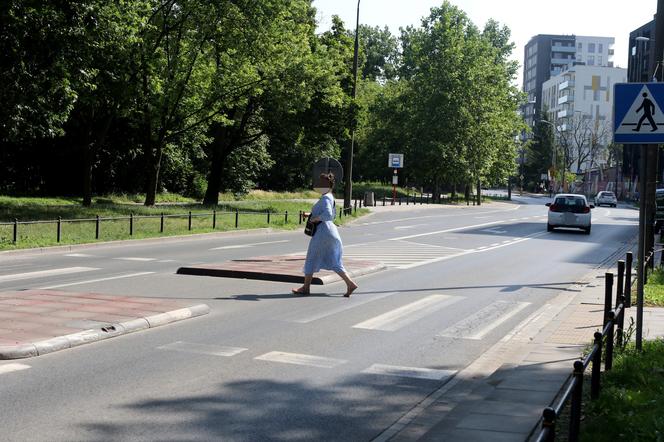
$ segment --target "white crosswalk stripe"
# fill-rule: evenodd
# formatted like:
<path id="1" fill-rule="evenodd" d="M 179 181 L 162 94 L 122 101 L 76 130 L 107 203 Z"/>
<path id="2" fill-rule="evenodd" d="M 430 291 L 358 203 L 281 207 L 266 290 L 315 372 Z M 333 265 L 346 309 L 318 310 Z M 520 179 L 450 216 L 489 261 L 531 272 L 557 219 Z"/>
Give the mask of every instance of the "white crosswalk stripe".
<path id="1" fill-rule="evenodd" d="M 361 372 L 363 373 L 412 378 L 430 380 L 441 381 L 454 375 L 457 371 L 425 368 L 394 366 L 382 364 L 374 364 Z"/>
<path id="2" fill-rule="evenodd" d="M 381 241 L 368 244 L 356 244 L 344 247 L 344 257 L 372 261 L 379 261 L 388 267 L 402 269 L 407 269 L 447 259 L 467 253 L 469 251 L 462 249 L 425 244 L 421 244 L 405 241 Z"/>
<path id="3" fill-rule="evenodd" d="M 337 359 L 303 354 L 291 353 L 277 351 L 273 351 L 256 357 L 254 359 L 258 360 L 283 363 L 298 365 L 310 366 L 322 368 L 333 368 L 348 362 L 345 360 Z"/>
<path id="4" fill-rule="evenodd" d="M 14 274 L 4 275 L 0 275 L 0 282 L 22 280 L 26 279 L 50 277 L 51 276 L 56 276 L 99 270 L 98 268 L 84 267 L 68 267 L 64 268 L 61 268 Z"/>
<path id="5" fill-rule="evenodd" d="M 4 364 L 0 365 L 0 374 L 4 374 L 12 372 L 25 370 L 31 368 L 29 365 L 27 365 L 19 363 L 7 363 L 9 364 Z"/>
<path id="6" fill-rule="evenodd" d="M 157 347 L 157 349 L 175 351 L 187 353 L 210 355 L 211 356 L 220 356 L 229 357 L 234 356 L 248 350 L 247 348 L 232 347 L 204 344 L 191 343 L 191 342 L 176 341 L 172 343 Z"/>
<path id="7" fill-rule="evenodd" d="M 496 301 L 491 304 L 481 309 L 441 332 L 438 336 L 443 337 L 460 338 L 476 340 L 480 340 L 492 331 L 530 305 L 528 302 L 520 302 Z"/>
<path id="8" fill-rule="evenodd" d="M 408 304 L 380 315 L 354 325 L 353 328 L 387 331 L 395 331 L 401 328 L 427 316 L 444 307 L 459 301 L 464 297 L 454 297 L 446 295 L 431 295 L 416 301 Z"/>

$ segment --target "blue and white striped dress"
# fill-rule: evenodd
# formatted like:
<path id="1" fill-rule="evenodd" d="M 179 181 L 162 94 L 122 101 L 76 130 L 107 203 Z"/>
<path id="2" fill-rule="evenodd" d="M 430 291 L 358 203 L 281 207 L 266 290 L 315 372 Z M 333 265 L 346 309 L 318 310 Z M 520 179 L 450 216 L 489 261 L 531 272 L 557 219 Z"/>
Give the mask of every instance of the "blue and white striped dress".
<path id="1" fill-rule="evenodd" d="M 316 204 L 312 207 L 311 214 L 311 218 L 319 217 L 321 221 L 318 225 L 315 234 L 311 239 L 308 247 L 306 259 L 303 270 L 305 275 L 314 273 L 323 269 L 338 272 L 344 272 L 346 271 L 342 263 L 343 247 L 342 242 L 337 229 L 333 221 L 337 212 L 334 207 L 334 197 L 331 191 L 321 196 Z"/>

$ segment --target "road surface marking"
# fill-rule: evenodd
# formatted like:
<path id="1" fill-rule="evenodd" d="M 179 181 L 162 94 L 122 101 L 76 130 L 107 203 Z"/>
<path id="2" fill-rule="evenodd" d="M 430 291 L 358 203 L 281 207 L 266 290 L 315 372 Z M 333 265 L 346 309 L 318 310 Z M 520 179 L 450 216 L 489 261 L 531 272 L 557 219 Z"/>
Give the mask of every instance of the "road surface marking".
<path id="1" fill-rule="evenodd" d="M 478 219 L 487 219 L 492 217 L 490 216 L 485 216 L 477 217 L 477 216 L 473 218 Z"/>
<path id="2" fill-rule="evenodd" d="M 374 295 L 368 295 L 364 294 L 361 296 L 356 296 L 352 298 L 353 302 L 343 303 L 338 303 L 335 299 L 334 301 L 336 305 L 331 309 L 298 318 L 289 319 L 288 317 L 283 319 L 290 322 L 301 323 L 308 323 L 333 315 L 356 307 L 361 305 L 397 294 L 398 292 L 389 292 L 387 293 L 382 293 Z M 318 305 L 317 303 L 317 308 L 321 308 Z"/>
<path id="3" fill-rule="evenodd" d="M 23 364 L 17 363 L 10 363 L 8 364 L 0 365 L 0 374 L 4 374 L 17 371 L 25 370 L 31 368 L 31 366 Z"/>
<path id="4" fill-rule="evenodd" d="M 215 356 L 231 357 L 248 350 L 247 348 L 243 348 L 213 345 L 192 343 L 180 341 L 177 341 L 172 343 L 157 347 L 157 349 L 197 354 L 201 354 Z"/>
<path id="5" fill-rule="evenodd" d="M 171 259 L 167 259 L 163 260 L 159 260 L 156 262 L 161 263 L 175 262 L 175 260 Z"/>
<path id="6" fill-rule="evenodd" d="M 488 232 L 496 234 L 502 234 L 507 232 L 508 231 L 497 228 L 490 228 L 488 229 L 484 229 L 480 231 L 483 232 Z"/>
<path id="7" fill-rule="evenodd" d="M 73 253 L 71 254 L 66 254 L 63 256 L 70 257 L 94 257 L 94 255 L 79 253 Z"/>
<path id="8" fill-rule="evenodd" d="M 395 241 L 415 238 L 418 237 L 428 236 L 451 232 L 471 229 L 481 227 L 492 225 L 506 223 L 502 220 L 500 221 L 496 221 L 480 224 L 448 229 L 418 234 L 401 237 L 387 239 L 390 241 Z"/>
<path id="9" fill-rule="evenodd" d="M 140 272 L 136 273 L 133 273 L 109 277 L 90 280 L 62 284 L 38 288 L 42 290 L 52 289 L 77 285 L 87 284 L 92 283 L 120 279 L 146 275 L 150 274 L 154 274 L 156 272 Z"/>
<path id="10" fill-rule="evenodd" d="M 66 267 L 68 268 L 63 268 L 39 271 L 24 273 L 5 275 L 0 275 L 0 282 L 11 281 L 35 278 L 39 278 L 58 275 L 63 275 L 90 271 L 99 270 L 98 268 L 82 267 Z"/>
<path id="11" fill-rule="evenodd" d="M 151 261 L 155 261 L 158 259 L 156 258 L 152 258 L 134 257 L 120 257 L 116 258 L 111 258 L 115 260 L 135 261 L 146 262 Z"/>
<path id="12" fill-rule="evenodd" d="M 400 243 L 391 242 L 386 240 L 373 243 L 367 243 L 355 244 L 345 247 L 344 252 L 344 257 L 349 258 L 376 261 L 380 262 L 389 267 L 403 269 L 411 268 L 456 256 L 459 252 L 466 253 L 466 251 L 452 248 L 404 241 Z"/>
<path id="13" fill-rule="evenodd" d="M 348 362 L 345 360 L 309 355 L 274 351 L 255 357 L 254 359 L 259 360 L 284 363 L 298 365 L 310 366 L 322 368 L 333 368 Z"/>
<path id="14" fill-rule="evenodd" d="M 410 229 L 421 226 L 429 225 L 427 224 L 415 224 L 417 225 L 399 226 L 394 227 L 395 230 Z"/>
<path id="15" fill-rule="evenodd" d="M 496 301 L 474 313 L 441 332 L 437 336 L 441 337 L 462 338 L 476 340 L 480 340 L 493 330 L 511 318 L 529 305 L 530 303 L 523 302 L 515 303 L 504 301 Z M 492 322 L 493 318 L 499 318 Z"/>
<path id="16" fill-rule="evenodd" d="M 440 381 L 452 377 L 457 371 L 424 368 L 420 368 L 388 365 L 382 364 L 374 364 L 362 371 L 362 373 L 369 374 L 373 374 L 420 379 Z"/>
<path id="17" fill-rule="evenodd" d="M 209 250 L 214 250 L 235 249 L 240 248 L 253 247 L 258 245 L 262 245 L 282 243 L 290 242 L 290 240 L 280 240 L 278 241 L 273 241 L 253 243 L 236 245 L 233 245 L 217 247 L 208 249 Z"/>
<path id="18" fill-rule="evenodd" d="M 380 315 L 354 325 L 353 328 L 387 331 L 394 331 L 421 319 L 446 306 L 464 299 L 463 297 L 456 297 L 445 295 L 431 295 L 424 298 Z"/>

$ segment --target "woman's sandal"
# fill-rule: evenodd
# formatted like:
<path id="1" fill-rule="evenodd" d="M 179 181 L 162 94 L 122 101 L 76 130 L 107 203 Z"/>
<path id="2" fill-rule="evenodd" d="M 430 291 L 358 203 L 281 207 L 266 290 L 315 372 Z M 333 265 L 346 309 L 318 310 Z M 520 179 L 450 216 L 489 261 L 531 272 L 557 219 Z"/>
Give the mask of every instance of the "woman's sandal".
<path id="1" fill-rule="evenodd" d="M 310 295 L 310 291 L 304 290 L 301 288 L 297 288 L 299 289 L 292 289 L 292 293 L 294 294 L 303 295 Z"/>
<path id="2" fill-rule="evenodd" d="M 344 297 L 350 297 L 351 295 L 358 287 L 356 284 L 352 289 L 347 289 L 347 291 L 344 295 Z"/>

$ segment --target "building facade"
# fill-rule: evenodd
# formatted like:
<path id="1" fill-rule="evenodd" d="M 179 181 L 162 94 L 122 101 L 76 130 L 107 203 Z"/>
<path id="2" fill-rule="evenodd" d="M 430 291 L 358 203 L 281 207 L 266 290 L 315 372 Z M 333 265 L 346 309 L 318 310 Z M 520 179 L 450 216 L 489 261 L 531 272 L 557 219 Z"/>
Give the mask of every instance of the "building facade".
<path id="1" fill-rule="evenodd" d="M 524 49 L 523 91 L 527 93 L 528 102 L 522 109 L 523 118 L 531 128 L 539 118 L 542 107 L 542 87 L 545 81 L 577 65 L 613 67 L 614 45 L 615 39 L 611 37 L 600 37 L 565 35 L 555 35 L 542 34 L 532 37 Z"/>
<path id="2" fill-rule="evenodd" d="M 577 64 L 545 81 L 542 86 L 541 117 L 554 124 L 556 140 L 566 158 L 570 171 L 577 174 L 584 183 L 586 189 L 578 189 L 590 194 L 598 192 L 597 182 L 589 183 L 583 176 L 605 168 L 609 156 L 608 146 L 612 143 L 613 91 L 615 83 L 627 82 L 627 69 L 601 66 Z M 602 176 L 594 176 L 596 182 Z"/>

